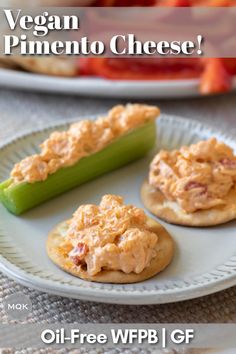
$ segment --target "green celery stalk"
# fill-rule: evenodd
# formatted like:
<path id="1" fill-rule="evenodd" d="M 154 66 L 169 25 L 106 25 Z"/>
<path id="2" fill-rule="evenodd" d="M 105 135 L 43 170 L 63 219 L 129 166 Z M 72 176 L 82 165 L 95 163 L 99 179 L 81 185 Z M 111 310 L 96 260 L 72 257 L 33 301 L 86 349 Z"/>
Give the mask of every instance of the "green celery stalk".
<path id="1" fill-rule="evenodd" d="M 47 180 L 33 183 L 32 184 L 24 182 L 17 184 L 13 184 L 11 179 L 6 180 L 0 184 L 0 200 L 7 209 L 13 214 L 18 215 L 46 201 L 67 191 L 93 179 L 101 175 L 116 169 L 144 156 L 150 149 L 154 147 L 156 136 L 156 131 L 155 122 L 149 122 L 114 141 L 102 150 L 81 159 L 73 166 L 61 168 L 53 174 L 48 176 Z"/>

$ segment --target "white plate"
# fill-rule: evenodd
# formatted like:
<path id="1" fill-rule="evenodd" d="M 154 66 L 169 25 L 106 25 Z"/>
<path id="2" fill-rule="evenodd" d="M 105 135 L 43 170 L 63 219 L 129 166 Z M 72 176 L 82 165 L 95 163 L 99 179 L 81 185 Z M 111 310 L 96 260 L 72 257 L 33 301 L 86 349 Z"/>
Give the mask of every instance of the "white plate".
<path id="1" fill-rule="evenodd" d="M 40 206 L 20 217 L 13 216 L 0 205 L 0 270 L 22 284 L 47 292 L 69 297 L 111 303 L 134 304 L 149 304 L 173 302 L 197 297 L 216 292 L 236 284 L 236 237 L 235 230 L 236 222 L 232 222 L 222 226 L 209 228 L 192 228 L 176 226 L 162 223 L 172 235 L 176 244 L 176 252 L 173 262 L 165 271 L 153 278 L 141 283 L 129 285 L 122 285 L 102 284 L 83 281 L 64 272 L 51 263 L 46 254 L 45 245 L 48 232 L 59 222 L 70 217 L 75 209 L 82 203 L 97 203 L 103 194 L 110 193 L 123 195 L 126 202 L 142 207 L 139 195 L 139 190 L 142 182 L 147 174 L 149 162 L 155 152 L 151 152 L 150 156 L 121 169 L 97 179 Z M 222 139 L 236 150 L 236 143 L 232 139 L 192 121 L 163 115 L 158 121 L 158 148 L 173 148 L 185 144 L 189 144 L 213 135 Z M 7 178 L 12 165 L 24 156 L 35 153 L 36 147 L 48 134 L 48 130 L 34 133 L 14 141 L 0 150 L 0 180 Z"/>
<path id="2" fill-rule="evenodd" d="M 177 98 L 201 96 L 198 89 L 199 83 L 199 79 L 147 81 L 122 81 L 108 80 L 97 78 L 64 78 L 41 75 L 5 69 L 0 69 L 0 86 L 33 91 L 51 92 L 55 93 L 74 94 L 88 96 L 119 98 L 123 97 L 127 99 L 136 98 Z M 236 76 L 233 82 L 233 88 L 236 88 Z"/>

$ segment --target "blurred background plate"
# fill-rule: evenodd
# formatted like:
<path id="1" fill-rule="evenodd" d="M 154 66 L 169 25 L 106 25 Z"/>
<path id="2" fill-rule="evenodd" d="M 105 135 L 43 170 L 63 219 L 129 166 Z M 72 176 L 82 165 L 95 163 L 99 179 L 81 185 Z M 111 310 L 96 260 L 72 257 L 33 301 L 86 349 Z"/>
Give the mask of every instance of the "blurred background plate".
<path id="1" fill-rule="evenodd" d="M 137 98 L 145 99 L 152 98 L 182 98 L 203 96 L 198 92 L 199 79 L 173 80 L 147 81 L 125 81 L 109 80 L 98 78 L 87 77 L 66 78 L 49 76 L 30 73 L 6 69 L 0 69 L 0 86 L 1 86 L 24 90 L 78 95 L 114 98 L 124 98 L 128 99 Z M 233 82 L 233 88 L 236 89 L 236 76 Z"/>

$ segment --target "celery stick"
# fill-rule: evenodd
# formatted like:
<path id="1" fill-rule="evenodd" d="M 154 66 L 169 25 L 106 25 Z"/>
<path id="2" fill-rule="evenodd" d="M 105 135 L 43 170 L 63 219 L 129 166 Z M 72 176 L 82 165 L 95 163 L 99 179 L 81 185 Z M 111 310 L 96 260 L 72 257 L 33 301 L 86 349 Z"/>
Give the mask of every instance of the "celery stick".
<path id="1" fill-rule="evenodd" d="M 74 165 L 69 167 L 62 168 L 53 174 L 48 176 L 47 180 L 41 182 L 29 183 L 24 182 L 17 184 L 13 184 L 11 178 L 0 184 L 0 200 L 7 209 L 13 214 L 18 215 L 54 197 L 110 171 L 114 170 L 144 156 L 155 144 L 156 132 L 155 122 L 150 122 L 136 129 L 116 140 L 100 151 L 83 158 Z"/>

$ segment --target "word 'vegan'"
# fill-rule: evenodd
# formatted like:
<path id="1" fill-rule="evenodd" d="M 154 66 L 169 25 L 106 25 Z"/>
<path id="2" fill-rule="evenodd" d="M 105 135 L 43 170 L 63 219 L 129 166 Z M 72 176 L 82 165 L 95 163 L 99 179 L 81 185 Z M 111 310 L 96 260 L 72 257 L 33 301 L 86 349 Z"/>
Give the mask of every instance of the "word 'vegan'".
<path id="1" fill-rule="evenodd" d="M 144 42 L 136 39 L 134 34 L 123 35 L 119 34 L 112 37 L 106 44 L 100 40 L 90 41 L 88 37 L 83 37 L 78 40 L 67 41 L 57 40 L 51 41 L 49 37 L 48 41 L 41 38 L 48 35 L 50 31 L 73 30 L 79 31 L 79 18 L 75 15 L 65 15 L 63 16 L 51 15 L 47 12 L 37 16 L 33 17 L 29 15 L 25 15 L 21 16 L 21 9 L 14 14 L 12 10 L 4 10 L 5 15 L 10 29 L 13 31 L 19 27 L 21 30 L 30 32 L 31 36 L 40 37 L 39 40 L 30 40 L 25 33 L 17 35 L 4 35 L 4 55 L 10 55 L 14 54 L 14 50 L 18 48 L 20 55 L 92 55 L 101 55 L 105 53 L 117 56 L 142 55 L 154 56 L 159 55 L 163 56 L 168 55 L 177 55 L 182 54 L 187 56 L 192 55 L 198 47 L 197 54 L 201 55 L 200 45 L 202 36 L 197 36 L 197 45 L 192 41 L 180 41 L 174 40 L 169 42 L 164 40 L 157 42 L 149 40 Z M 106 46 L 108 43 L 109 49 L 106 53 Z"/>

